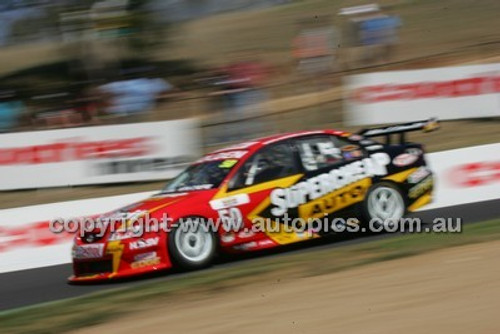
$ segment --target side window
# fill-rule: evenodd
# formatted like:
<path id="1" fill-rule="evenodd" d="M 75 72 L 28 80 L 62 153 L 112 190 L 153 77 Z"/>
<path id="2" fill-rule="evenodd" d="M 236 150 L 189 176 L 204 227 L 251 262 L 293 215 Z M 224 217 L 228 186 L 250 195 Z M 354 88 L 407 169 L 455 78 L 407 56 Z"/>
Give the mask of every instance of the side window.
<path id="1" fill-rule="evenodd" d="M 361 157 L 363 154 L 359 146 L 352 144 L 344 139 L 333 136 L 314 136 L 316 137 L 303 138 L 296 141 L 302 163 L 306 171 L 313 171 L 331 166 L 343 161 L 347 161 Z"/>
<path id="2" fill-rule="evenodd" d="M 272 145 L 264 148 L 256 153 L 243 165 L 235 176 L 230 182 L 229 187 L 231 189 L 236 189 L 270 181 L 292 175 L 297 174 L 298 170 L 294 152 L 293 152 L 289 143 L 285 142 Z"/>
<path id="3" fill-rule="evenodd" d="M 353 143 L 343 138 L 336 137 L 332 137 L 335 143 L 336 147 L 339 147 L 341 151 L 343 160 L 345 161 L 349 161 L 357 159 L 363 157 L 364 153 L 364 151 L 362 147 L 355 143 Z"/>

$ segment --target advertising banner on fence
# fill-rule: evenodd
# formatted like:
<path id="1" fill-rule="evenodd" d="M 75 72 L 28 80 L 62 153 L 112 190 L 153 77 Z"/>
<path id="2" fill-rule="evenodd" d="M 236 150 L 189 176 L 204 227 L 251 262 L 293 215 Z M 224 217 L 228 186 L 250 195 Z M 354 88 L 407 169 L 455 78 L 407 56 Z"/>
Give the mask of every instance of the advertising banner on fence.
<path id="1" fill-rule="evenodd" d="M 406 122 L 433 117 L 441 119 L 455 119 L 489 117 L 500 117 L 500 64 L 485 64 L 456 67 L 448 67 L 418 70 L 379 72 L 349 76 L 344 79 L 345 95 L 344 121 L 350 125 L 361 125 Z"/>
<path id="2" fill-rule="evenodd" d="M 425 209 L 444 207 L 460 204 L 471 203 L 500 198 L 500 144 L 492 144 L 488 145 L 484 145 L 432 153 L 428 155 L 428 161 L 431 169 L 436 172 L 434 202 Z"/>
<path id="3" fill-rule="evenodd" d="M 118 125 L 13 133 L 0 135 L 0 190 L 5 190 L 124 182 L 170 178 L 174 176 L 199 155 L 200 141 L 196 121 L 191 119 Z"/>

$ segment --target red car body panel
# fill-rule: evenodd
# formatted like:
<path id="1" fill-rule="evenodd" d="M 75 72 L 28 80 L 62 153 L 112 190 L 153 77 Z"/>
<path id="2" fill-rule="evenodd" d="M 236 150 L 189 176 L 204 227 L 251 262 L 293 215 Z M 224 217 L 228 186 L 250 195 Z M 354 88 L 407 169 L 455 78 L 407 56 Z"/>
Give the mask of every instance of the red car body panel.
<path id="1" fill-rule="evenodd" d="M 124 214 L 147 213 L 150 218 L 161 220 L 167 213 L 170 223 L 189 216 L 197 216 L 216 221 L 220 216 L 214 206 L 226 207 L 231 205 L 223 202 L 229 199 L 239 201 L 238 207 L 242 214 L 244 227 L 251 228 L 254 218 L 258 217 L 264 206 L 268 205 L 271 191 L 277 187 L 287 188 L 296 183 L 305 174 L 296 174 L 260 185 L 251 186 L 242 190 L 228 191 L 228 183 L 245 161 L 262 147 L 283 140 L 302 136 L 326 134 L 341 137 L 349 137 L 349 133 L 332 130 L 308 131 L 267 137 L 218 150 L 201 158 L 198 162 L 227 159 L 238 155 L 238 160 L 219 187 L 213 189 L 199 190 L 157 195 L 108 214 L 110 216 L 117 213 Z M 147 233 L 138 238 L 115 234 L 107 234 L 100 240 L 88 244 L 81 237 L 76 237 L 73 252 L 74 275 L 68 279 L 72 282 L 96 281 L 127 277 L 170 268 L 173 266 L 168 249 L 168 234 L 163 231 Z M 221 251 L 230 253 L 260 250 L 317 237 L 315 234 L 302 235 L 298 233 L 236 232 L 224 232 L 218 229 L 218 240 Z"/>

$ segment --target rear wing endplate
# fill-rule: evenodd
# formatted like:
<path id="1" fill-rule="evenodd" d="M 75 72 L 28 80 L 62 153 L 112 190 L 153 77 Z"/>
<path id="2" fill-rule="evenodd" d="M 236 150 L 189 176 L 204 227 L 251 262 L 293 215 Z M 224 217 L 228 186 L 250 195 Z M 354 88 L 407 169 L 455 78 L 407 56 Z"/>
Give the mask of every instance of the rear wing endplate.
<path id="1" fill-rule="evenodd" d="M 394 125 L 383 127 L 376 128 L 366 129 L 361 130 L 358 134 L 367 138 L 385 136 L 386 140 L 386 144 L 391 144 L 392 140 L 392 135 L 399 134 L 399 143 L 402 144 L 406 143 L 405 135 L 407 132 L 423 130 L 421 131 L 426 132 L 430 132 L 439 129 L 440 126 L 437 118 L 431 118 L 427 120 L 413 122 Z"/>

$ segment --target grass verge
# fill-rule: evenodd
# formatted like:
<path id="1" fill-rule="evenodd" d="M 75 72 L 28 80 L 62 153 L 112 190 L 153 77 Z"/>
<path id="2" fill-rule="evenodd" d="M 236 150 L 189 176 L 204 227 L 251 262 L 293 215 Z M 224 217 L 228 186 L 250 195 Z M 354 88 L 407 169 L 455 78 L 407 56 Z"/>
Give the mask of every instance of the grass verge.
<path id="1" fill-rule="evenodd" d="M 309 276 L 321 275 L 371 263 L 415 255 L 439 249 L 500 239 L 500 219 L 464 226 L 462 233 L 444 234 L 412 234 L 331 249 L 310 250 L 303 253 L 284 254 L 278 257 L 266 257 L 247 262 L 243 265 L 198 272 L 187 276 L 175 278 L 162 282 L 146 282 L 140 285 L 94 293 L 86 296 L 32 306 L 0 313 L 0 332 L 17 333 L 46 333 L 63 332 L 107 321 L 111 318 L 124 315 L 130 312 L 154 308 L 155 302 L 161 302 L 168 298 L 174 302 L 176 298 L 209 298 L 213 294 L 240 286 L 251 284 L 263 279 L 279 279 L 286 273 L 287 279 Z"/>

